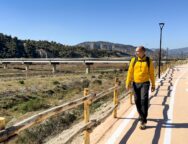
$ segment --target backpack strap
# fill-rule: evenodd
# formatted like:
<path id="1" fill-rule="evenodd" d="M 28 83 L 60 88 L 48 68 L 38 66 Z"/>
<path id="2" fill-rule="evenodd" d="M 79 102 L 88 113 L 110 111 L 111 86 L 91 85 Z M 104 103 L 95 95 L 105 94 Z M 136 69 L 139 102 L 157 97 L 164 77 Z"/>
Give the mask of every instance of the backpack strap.
<path id="1" fill-rule="evenodd" d="M 148 68 L 149 71 L 150 65 L 150 59 L 147 55 L 146 60 Z M 133 57 L 135 58 L 133 64 L 133 69 L 135 65 L 138 60 L 138 57 Z"/>
<path id="2" fill-rule="evenodd" d="M 133 69 L 135 65 L 138 60 L 138 57 L 134 57 L 133 67 Z"/>

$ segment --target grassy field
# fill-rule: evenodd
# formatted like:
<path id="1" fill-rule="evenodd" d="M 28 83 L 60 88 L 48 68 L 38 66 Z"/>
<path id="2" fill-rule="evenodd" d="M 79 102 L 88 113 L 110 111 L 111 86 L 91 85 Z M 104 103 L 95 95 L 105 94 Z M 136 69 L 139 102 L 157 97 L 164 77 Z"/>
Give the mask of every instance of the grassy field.
<path id="1" fill-rule="evenodd" d="M 44 110 L 48 108 L 62 104 L 66 102 L 83 96 L 83 91 L 84 87 L 89 87 L 91 92 L 100 92 L 114 85 L 114 80 L 116 76 L 121 77 L 122 81 L 126 75 L 123 71 L 124 67 L 125 66 L 121 64 L 111 65 L 106 64 L 102 65 L 98 64 L 91 67 L 91 74 L 85 74 L 85 65 L 68 65 L 64 64 L 57 66 L 57 73 L 53 74 L 50 65 L 31 65 L 30 70 L 26 72 L 23 65 L 9 65 L 7 69 L 0 68 L 0 116 L 5 117 L 6 119 L 7 127 L 13 124 L 34 114 Z M 22 133 L 19 137 L 17 143 L 29 143 L 28 138 L 29 137 L 31 143 L 39 143 L 51 134 L 55 134 L 65 129 L 74 122 L 82 119 L 82 114 L 83 108 L 81 105 L 79 108 L 66 113 L 61 114 L 61 115 L 48 120 L 45 124 L 42 124 Z M 105 99 L 101 99 L 92 105 L 91 112 L 95 111 L 97 107 L 101 106 Z M 57 129 L 53 128 L 54 121 L 60 125 Z M 40 135 L 36 135 L 41 128 L 42 126 L 43 130 Z"/>

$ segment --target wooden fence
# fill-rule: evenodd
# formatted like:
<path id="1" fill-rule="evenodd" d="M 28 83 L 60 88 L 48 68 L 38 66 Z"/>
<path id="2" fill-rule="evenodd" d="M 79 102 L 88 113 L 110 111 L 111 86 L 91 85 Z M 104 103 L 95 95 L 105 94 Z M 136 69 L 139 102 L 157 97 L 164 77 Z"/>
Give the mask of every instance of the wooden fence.
<path id="1" fill-rule="evenodd" d="M 9 127 L 5 128 L 5 118 L 1 117 L 0 118 L 0 142 L 8 141 L 13 137 L 17 136 L 22 131 L 31 127 L 32 126 L 39 124 L 51 117 L 71 109 L 76 107 L 82 104 L 84 104 L 84 119 L 85 125 L 79 129 L 80 130 L 74 132 L 68 139 L 63 142 L 67 143 L 71 141 L 71 139 L 81 132 L 84 132 L 84 144 L 89 144 L 90 142 L 90 134 L 93 128 L 95 127 L 105 120 L 108 116 L 112 114 L 115 119 L 117 116 L 117 107 L 119 103 L 119 101 L 130 94 L 130 102 L 132 105 L 132 93 L 130 92 L 125 93 L 119 97 L 119 92 L 121 84 L 118 78 L 115 78 L 115 85 L 112 87 L 108 89 L 97 94 L 95 93 L 90 93 L 88 88 L 84 88 L 84 92 L 83 97 L 52 108 L 46 110 L 21 121 Z M 92 120 L 90 120 L 90 112 L 89 114 L 90 109 L 90 105 L 95 101 L 111 93 L 114 92 L 113 97 L 113 104 L 114 104 L 107 113 L 102 117 L 98 119 Z"/>

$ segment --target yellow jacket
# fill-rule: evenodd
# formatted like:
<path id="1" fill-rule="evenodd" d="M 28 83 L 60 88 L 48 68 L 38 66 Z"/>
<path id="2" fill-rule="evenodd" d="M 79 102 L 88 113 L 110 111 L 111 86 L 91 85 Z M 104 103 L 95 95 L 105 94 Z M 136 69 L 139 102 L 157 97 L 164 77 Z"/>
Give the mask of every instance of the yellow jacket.
<path id="1" fill-rule="evenodd" d="M 141 60 L 146 60 L 146 56 L 142 58 L 142 59 L 138 57 L 138 60 L 136 63 L 135 64 L 133 69 L 134 60 L 135 62 L 135 57 L 132 58 L 130 63 L 127 75 L 126 84 L 126 86 L 129 86 L 132 81 L 137 82 L 135 83 L 140 83 L 145 82 L 150 80 L 152 84 L 152 87 L 155 87 L 155 80 L 154 71 L 154 67 L 151 57 L 150 60 L 150 68 L 148 71 L 148 66 L 146 61 L 140 62 L 142 61 L 138 61 Z"/>

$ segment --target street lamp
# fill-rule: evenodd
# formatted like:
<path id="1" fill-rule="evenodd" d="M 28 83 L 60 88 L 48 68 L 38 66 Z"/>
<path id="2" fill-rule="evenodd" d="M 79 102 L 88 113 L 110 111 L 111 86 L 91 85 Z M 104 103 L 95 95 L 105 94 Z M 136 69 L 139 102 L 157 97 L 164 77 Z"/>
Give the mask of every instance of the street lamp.
<path id="1" fill-rule="evenodd" d="M 166 54 L 166 58 L 168 61 L 168 54 L 169 48 L 167 46 Z"/>
<path id="2" fill-rule="evenodd" d="M 159 57 L 159 63 L 158 74 L 158 78 L 160 78 L 160 73 L 161 59 L 161 51 L 162 37 L 162 30 L 164 26 L 165 23 L 159 23 L 160 29 L 160 44 Z"/>

